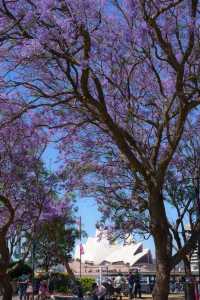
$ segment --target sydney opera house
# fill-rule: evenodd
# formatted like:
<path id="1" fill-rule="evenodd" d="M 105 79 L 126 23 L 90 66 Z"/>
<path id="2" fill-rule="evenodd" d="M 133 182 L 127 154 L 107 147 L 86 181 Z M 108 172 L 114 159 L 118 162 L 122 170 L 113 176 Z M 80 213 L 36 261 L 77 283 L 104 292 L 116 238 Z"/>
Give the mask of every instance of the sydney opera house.
<path id="1" fill-rule="evenodd" d="M 151 253 L 149 249 L 144 249 L 142 243 L 140 242 L 127 241 L 124 245 L 116 242 L 112 243 L 108 240 L 106 232 L 101 233 L 98 229 L 94 237 L 88 237 L 86 243 L 82 245 L 81 251 L 82 251 L 81 259 L 83 263 L 87 263 L 97 265 L 113 265 L 117 264 L 126 265 L 132 267 L 139 264 L 152 264 L 152 258 Z M 80 246 L 77 246 L 75 252 L 75 259 L 80 259 Z"/>

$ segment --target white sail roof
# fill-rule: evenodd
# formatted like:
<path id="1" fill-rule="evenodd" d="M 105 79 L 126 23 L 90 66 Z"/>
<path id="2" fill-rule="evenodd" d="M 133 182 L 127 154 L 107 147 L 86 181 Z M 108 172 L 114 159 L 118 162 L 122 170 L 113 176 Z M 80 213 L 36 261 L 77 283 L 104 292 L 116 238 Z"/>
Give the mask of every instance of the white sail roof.
<path id="1" fill-rule="evenodd" d="M 149 253 L 149 249 L 143 249 L 142 243 L 133 243 L 125 245 L 115 243 L 111 244 L 106 235 L 107 234 L 103 234 L 99 239 L 99 231 L 97 231 L 95 237 L 89 237 L 86 242 L 86 243 L 82 245 L 84 250 L 84 254 L 82 254 L 81 258 L 83 262 L 92 262 L 95 264 L 100 264 L 105 261 L 112 263 L 119 262 L 127 263 L 131 265 L 135 264 L 138 260 Z M 77 246 L 75 252 L 75 259 L 80 258 L 80 248 L 81 247 Z"/>
<path id="2" fill-rule="evenodd" d="M 113 263 L 119 261 L 124 261 L 122 262 L 131 264 L 133 263 L 133 259 L 137 250 L 138 250 L 142 247 L 142 243 L 136 243 L 138 244 L 133 244 L 121 246 L 115 251 L 110 254 L 107 258 L 106 261 L 112 262 Z"/>

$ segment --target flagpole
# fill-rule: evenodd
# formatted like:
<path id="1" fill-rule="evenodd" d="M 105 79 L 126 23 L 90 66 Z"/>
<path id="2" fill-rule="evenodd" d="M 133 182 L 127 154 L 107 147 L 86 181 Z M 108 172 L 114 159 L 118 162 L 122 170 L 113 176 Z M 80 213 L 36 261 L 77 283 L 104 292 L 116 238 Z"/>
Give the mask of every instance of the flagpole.
<path id="1" fill-rule="evenodd" d="M 79 231 L 80 245 L 80 250 L 79 248 L 80 252 L 80 279 L 81 277 L 82 273 L 81 275 L 82 271 L 81 268 L 82 260 L 82 256 L 81 258 L 82 254 L 82 248 L 81 250 L 82 240 L 81 242 L 82 238 L 82 233 L 81 235 L 82 227 L 81 229 L 82 226 L 81 221 L 82 223 L 81 217 L 80 215 L 79 224 Z"/>

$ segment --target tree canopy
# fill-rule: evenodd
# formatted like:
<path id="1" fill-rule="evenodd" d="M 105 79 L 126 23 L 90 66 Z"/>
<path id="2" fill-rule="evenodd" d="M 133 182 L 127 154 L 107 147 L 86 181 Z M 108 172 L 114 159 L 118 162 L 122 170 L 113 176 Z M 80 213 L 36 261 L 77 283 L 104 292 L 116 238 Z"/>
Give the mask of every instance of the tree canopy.
<path id="1" fill-rule="evenodd" d="M 156 248 L 157 278 L 153 297 L 157 300 L 167 300 L 170 269 L 188 253 L 200 226 L 197 219 L 195 234 L 174 256 L 172 252 L 173 236 L 170 231 L 163 193 L 167 170 L 174 166 L 178 146 L 183 137 L 198 134 L 199 124 L 199 46 L 200 6 L 198 0 L 148 1 L 144 0 L 82 1 L 55 0 L 37 1 L 22 0 L 18 1 L 1 0 L 0 6 L 1 28 L 0 27 L 1 41 L 2 88 L 18 105 L 16 111 L 7 122 L 19 117 L 29 109 L 35 109 L 35 113 L 29 117 L 37 127 L 45 126 L 50 129 L 56 140 L 60 142 L 60 150 L 66 164 L 70 165 L 76 172 L 66 179 L 73 185 L 82 184 L 84 171 L 92 170 L 85 178 L 89 183 L 95 172 L 100 178 L 104 171 L 108 175 L 105 184 L 110 197 L 121 197 L 123 202 L 128 197 L 132 199 L 132 210 L 142 206 L 149 216 L 148 228 L 154 239 Z M 129 187 L 130 180 L 139 192 L 130 196 Z M 97 189 L 97 198 L 102 202 L 103 193 Z M 74 165 L 75 160 L 79 162 L 79 169 Z M 2 126 L 7 124 L 2 120 Z M 95 184 L 98 188 L 98 179 Z"/>

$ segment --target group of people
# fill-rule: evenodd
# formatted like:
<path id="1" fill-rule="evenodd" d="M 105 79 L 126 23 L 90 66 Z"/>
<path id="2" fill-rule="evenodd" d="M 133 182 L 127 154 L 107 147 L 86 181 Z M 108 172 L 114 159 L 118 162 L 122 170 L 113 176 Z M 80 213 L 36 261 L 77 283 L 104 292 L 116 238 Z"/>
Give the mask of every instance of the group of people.
<path id="1" fill-rule="evenodd" d="M 97 283 L 94 283 L 92 289 L 92 300 L 105 300 L 105 297 L 109 298 L 113 297 L 113 296 L 122 300 L 122 295 L 125 291 L 127 286 L 127 281 L 128 283 L 128 288 L 129 298 L 130 300 L 134 298 L 142 298 L 141 295 L 141 290 L 140 275 L 138 271 L 137 269 L 133 274 L 131 270 L 130 273 L 129 271 L 128 278 L 126 278 L 120 273 L 113 279 L 115 280 L 109 279 L 98 286 Z"/>
<path id="2" fill-rule="evenodd" d="M 134 273 L 131 271 L 129 271 L 128 278 L 127 277 L 128 285 L 129 299 L 136 298 L 138 297 L 141 298 L 141 290 L 140 275 L 137 269 Z M 123 289 L 124 288 L 122 287 L 126 285 L 126 281 L 124 277 L 120 274 L 118 274 L 118 275 L 114 280 L 114 287 L 117 294 L 119 295 L 120 299 L 122 299 L 121 293 Z"/>
<path id="3" fill-rule="evenodd" d="M 29 295 L 31 298 L 33 293 L 38 295 L 38 300 L 42 300 L 48 298 L 46 297 L 50 296 L 48 282 L 47 280 L 41 280 L 43 281 L 35 280 L 33 285 L 29 278 L 29 276 L 25 275 L 23 275 L 19 278 L 18 283 L 18 289 L 19 299 L 21 300 L 25 300 L 29 299 Z"/>
<path id="4" fill-rule="evenodd" d="M 96 282 L 92 285 L 91 296 L 92 300 L 105 300 L 106 297 L 111 299 L 111 296 L 115 296 L 121 300 L 122 300 L 122 294 L 124 293 L 126 285 L 128 280 L 128 285 L 129 299 L 137 298 L 137 297 L 141 298 L 141 292 L 140 275 L 137 269 L 135 273 L 129 272 L 128 277 L 129 278 L 125 278 L 120 272 L 113 280 L 108 280 L 98 285 Z M 54 286 L 55 278 L 52 276 L 50 276 L 49 280 L 35 280 L 33 285 L 30 281 L 28 275 L 22 275 L 18 282 L 18 288 L 19 296 L 20 300 L 25 300 L 29 299 L 29 295 L 36 294 L 38 295 L 38 299 L 42 300 L 48 298 L 54 290 Z M 74 289 L 74 294 L 76 294 L 80 300 L 83 299 L 83 291 L 81 285 L 79 286 L 77 282 Z"/>

